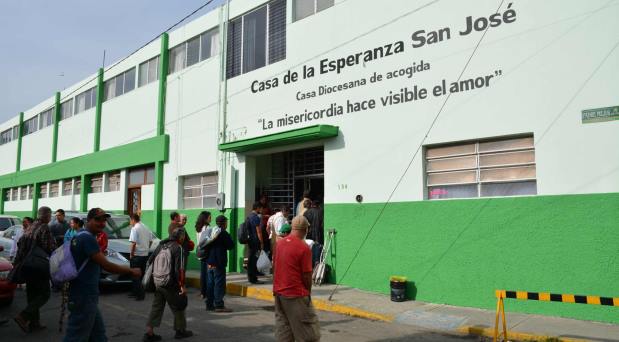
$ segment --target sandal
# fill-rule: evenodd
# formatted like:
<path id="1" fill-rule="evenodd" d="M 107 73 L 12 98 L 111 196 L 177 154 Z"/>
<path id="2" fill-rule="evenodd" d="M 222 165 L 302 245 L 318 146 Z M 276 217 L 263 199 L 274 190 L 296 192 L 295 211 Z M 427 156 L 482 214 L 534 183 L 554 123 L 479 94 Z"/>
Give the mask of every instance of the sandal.
<path id="1" fill-rule="evenodd" d="M 14 320 L 24 333 L 28 333 L 30 332 L 29 321 L 25 320 L 21 315 L 19 315 L 15 317 Z"/>

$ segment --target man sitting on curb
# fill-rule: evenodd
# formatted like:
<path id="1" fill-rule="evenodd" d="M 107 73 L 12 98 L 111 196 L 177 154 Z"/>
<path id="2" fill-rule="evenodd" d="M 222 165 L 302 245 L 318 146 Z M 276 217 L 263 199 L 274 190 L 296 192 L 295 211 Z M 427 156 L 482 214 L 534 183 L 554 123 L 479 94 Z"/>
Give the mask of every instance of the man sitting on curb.
<path id="1" fill-rule="evenodd" d="M 277 341 L 320 341 L 320 335 L 318 319 L 312 304 L 310 295 L 312 280 L 312 254 L 304 240 L 309 224 L 305 216 L 298 216 L 293 219 L 291 233 L 277 242 L 276 246 L 273 289 L 275 300 L 275 318 L 276 322 L 275 335 Z"/>

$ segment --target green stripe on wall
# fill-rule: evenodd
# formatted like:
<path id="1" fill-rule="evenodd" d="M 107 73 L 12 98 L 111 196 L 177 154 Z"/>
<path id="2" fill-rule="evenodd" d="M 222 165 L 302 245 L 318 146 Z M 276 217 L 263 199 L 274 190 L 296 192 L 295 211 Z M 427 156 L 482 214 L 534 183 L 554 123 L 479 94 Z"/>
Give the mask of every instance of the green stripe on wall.
<path id="1" fill-rule="evenodd" d="M 615 297 L 619 294 L 619 193 L 601 194 L 407 202 L 389 204 L 346 277 L 342 280 L 342 275 L 383 204 L 327 204 L 325 208 L 325 229 L 336 228 L 337 232 L 333 260 L 336 278 L 343 284 L 375 292 L 389 293 L 389 276 L 402 275 L 414 282 L 417 290 L 416 299 L 429 302 L 490 309 L 495 308 L 494 290 L 505 288 L 539 292 L 570 293 Z M 571 305 L 563 303 L 518 302 L 506 302 L 506 310 L 618 323 L 619 319 L 616 308 Z"/>

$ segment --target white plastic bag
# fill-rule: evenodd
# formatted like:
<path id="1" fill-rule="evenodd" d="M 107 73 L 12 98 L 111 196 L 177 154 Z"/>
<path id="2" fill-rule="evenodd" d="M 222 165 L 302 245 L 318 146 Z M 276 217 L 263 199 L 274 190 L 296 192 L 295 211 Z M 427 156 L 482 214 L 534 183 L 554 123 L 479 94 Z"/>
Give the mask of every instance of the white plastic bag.
<path id="1" fill-rule="evenodd" d="M 261 251 L 259 257 L 257 261 L 257 267 L 258 271 L 259 271 L 266 274 L 270 273 L 271 265 L 272 267 L 271 262 L 268 257 L 266 253 L 263 251 Z"/>

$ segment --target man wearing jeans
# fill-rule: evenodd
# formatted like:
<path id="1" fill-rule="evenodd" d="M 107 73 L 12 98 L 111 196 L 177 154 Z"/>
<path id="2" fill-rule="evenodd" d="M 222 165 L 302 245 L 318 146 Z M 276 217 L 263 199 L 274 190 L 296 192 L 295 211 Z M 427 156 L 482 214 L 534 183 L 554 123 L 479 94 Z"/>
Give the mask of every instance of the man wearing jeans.
<path id="1" fill-rule="evenodd" d="M 304 240 L 309 224 L 306 218 L 302 215 L 294 218 L 292 222 L 292 233 L 276 242 L 276 246 L 273 291 L 275 299 L 275 336 L 277 341 L 320 341 L 320 335 L 318 319 L 311 301 L 312 267 L 312 254 Z"/>
<path id="2" fill-rule="evenodd" d="M 130 217 L 130 223 L 132 227 L 129 239 L 131 244 L 130 251 L 130 266 L 133 268 L 138 268 L 144 273 L 152 240 L 152 234 L 141 222 L 139 214 L 132 214 Z M 145 296 L 141 278 L 134 278 L 133 282 L 132 293 L 129 295 L 133 297 L 138 301 L 144 300 Z"/>
<path id="3" fill-rule="evenodd" d="M 207 269 L 206 310 L 213 310 L 216 312 L 231 312 L 232 310 L 224 306 L 223 298 L 225 294 L 226 284 L 226 280 L 227 252 L 234 248 L 234 243 L 230 235 L 227 231 L 227 218 L 220 214 L 216 219 L 216 223 L 221 231 L 213 241 L 207 246 L 207 255 L 206 259 Z"/>
<path id="4" fill-rule="evenodd" d="M 85 232 L 81 232 L 71 240 L 71 252 L 76 265 L 82 265 L 87 259 L 88 261 L 77 277 L 70 282 L 68 309 L 70 313 L 64 342 L 80 342 L 84 341 L 99 342 L 107 341 L 103 319 L 98 307 L 99 291 L 99 284 L 101 267 L 110 273 L 129 274 L 134 277 L 140 277 L 142 272 L 138 269 L 133 269 L 115 264 L 107 260 L 101 251 L 95 237 L 98 233 L 102 232 L 110 215 L 99 208 L 93 208 L 88 212 Z"/>

